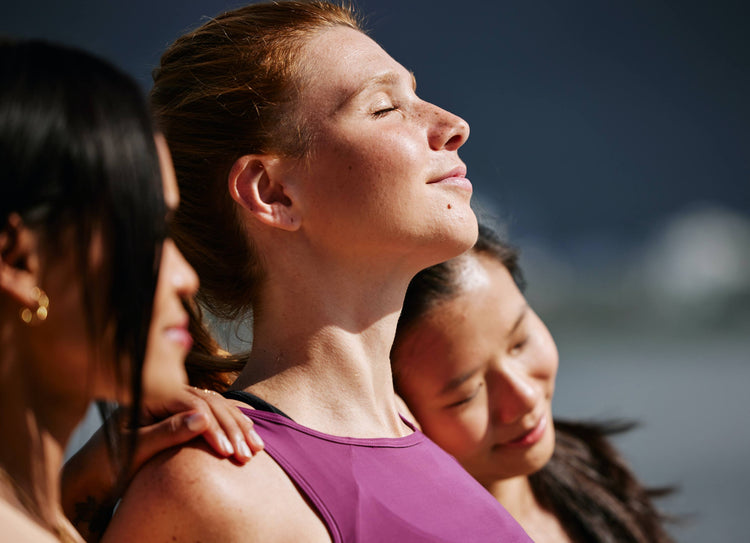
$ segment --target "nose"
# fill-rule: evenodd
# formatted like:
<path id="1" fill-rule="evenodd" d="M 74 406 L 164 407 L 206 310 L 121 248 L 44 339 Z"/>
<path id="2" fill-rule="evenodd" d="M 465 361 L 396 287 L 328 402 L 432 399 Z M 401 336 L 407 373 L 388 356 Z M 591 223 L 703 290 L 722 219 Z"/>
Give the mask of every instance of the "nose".
<path id="1" fill-rule="evenodd" d="M 470 131 L 468 123 L 462 118 L 436 106 L 432 105 L 431 119 L 428 137 L 431 149 L 436 150 L 444 150 L 455 151 L 465 143 L 469 136 Z"/>
<path id="2" fill-rule="evenodd" d="M 179 296 L 184 299 L 192 298 L 197 292 L 199 285 L 199 280 L 197 274 L 181 253 L 172 240 L 166 240 L 164 250 L 169 252 L 169 279 L 174 289 Z"/>
<path id="3" fill-rule="evenodd" d="M 510 363 L 499 363 L 488 380 L 488 386 L 493 389 L 489 393 L 493 396 L 491 400 L 493 421 L 503 424 L 510 424 L 516 422 L 533 410 L 540 400 L 542 392 L 535 382 L 533 378 L 520 368 L 515 367 Z"/>

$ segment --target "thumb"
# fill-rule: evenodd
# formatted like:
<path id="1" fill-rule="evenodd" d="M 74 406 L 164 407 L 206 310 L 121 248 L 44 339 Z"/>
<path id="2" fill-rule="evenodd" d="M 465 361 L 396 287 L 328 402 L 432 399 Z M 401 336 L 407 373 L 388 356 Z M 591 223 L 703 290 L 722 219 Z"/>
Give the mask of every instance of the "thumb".
<path id="1" fill-rule="evenodd" d="M 169 448 L 187 442 L 200 435 L 209 428 L 209 420 L 206 414 L 198 411 L 180 413 L 169 417 L 162 421 L 138 429 L 138 437 L 133 466 L 133 472 L 137 471 L 144 463 L 159 453 Z"/>

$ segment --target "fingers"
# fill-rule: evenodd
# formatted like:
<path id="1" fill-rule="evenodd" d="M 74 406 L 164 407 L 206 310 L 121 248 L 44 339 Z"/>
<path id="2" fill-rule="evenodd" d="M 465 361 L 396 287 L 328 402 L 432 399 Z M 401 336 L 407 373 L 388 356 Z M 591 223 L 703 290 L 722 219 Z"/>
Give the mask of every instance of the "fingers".
<path id="1" fill-rule="evenodd" d="M 217 454 L 224 457 L 234 457 L 239 463 L 245 463 L 256 453 L 263 449 L 263 442 L 254 429 L 252 422 L 230 401 L 213 391 L 186 386 L 178 394 L 167 399 L 163 399 L 154 405 L 153 402 L 144 402 L 148 420 L 146 423 L 168 419 L 177 414 L 200 413 L 205 417 L 205 424 L 200 418 L 190 419 L 182 418 L 172 420 L 173 439 L 177 440 L 183 437 L 187 440 L 202 434 L 204 439 Z M 195 425 L 201 430 L 189 430 L 188 423 Z M 180 423 L 185 426 L 180 428 Z"/>
<path id="2" fill-rule="evenodd" d="M 226 456 L 233 456 L 239 461 L 243 463 L 250 459 L 255 454 L 263 449 L 263 441 L 254 429 L 251 420 L 247 417 L 232 403 L 213 391 L 208 390 L 194 389 L 210 412 L 208 429 L 202 433 L 205 440 L 218 452 Z"/>
<path id="3" fill-rule="evenodd" d="M 139 428 L 136 452 L 132 467 L 134 472 L 138 470 L 142 464 L 163 450 L 185 443 L 199 436 L 209 428 L 209 418 L 204 412 L 191 410 L 171 416 L 159 422 Z"/>

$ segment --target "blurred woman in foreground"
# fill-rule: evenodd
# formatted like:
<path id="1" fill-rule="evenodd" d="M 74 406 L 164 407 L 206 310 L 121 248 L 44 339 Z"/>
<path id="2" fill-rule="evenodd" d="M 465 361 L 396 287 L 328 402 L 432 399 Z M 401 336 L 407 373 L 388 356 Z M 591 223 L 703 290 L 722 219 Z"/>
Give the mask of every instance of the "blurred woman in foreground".
<path id="1" fill-rule="evenodd" d="M 179 195 L 165 139 L 154 134 L 148 108 L 136 83 L 109 64 L 84 52 L 41 42 L 1 40 L 0 45 L 0 327 L 0 427 L 4 436 L 0 448 L 0 523 L 3 541 L 81 541 L 81 537 L 65 517 L 60 501 L 60 470 L 66 443 L 92 400 L 104 400 L 131 405 L 131 424 L 142 412 L 142 405 L 159 418 L 180 412 L 171 422 L 173 432 L 151 426 L 172 440 L 184 440 L 204 432 L 216 442 L 223 434 L 210 407 L 187 389 L 183 360 L 192 343 L 184 303 L 191 299 L 198 286 L 197 276 L 168 237 L 167 221 L 178 205 Z M 134 456 L 135 437 L 123 441 L 112 427 L 108 476 L 122 475 Z M 248 427 L 242 421 L 227 424 L 233 429 Z"/>

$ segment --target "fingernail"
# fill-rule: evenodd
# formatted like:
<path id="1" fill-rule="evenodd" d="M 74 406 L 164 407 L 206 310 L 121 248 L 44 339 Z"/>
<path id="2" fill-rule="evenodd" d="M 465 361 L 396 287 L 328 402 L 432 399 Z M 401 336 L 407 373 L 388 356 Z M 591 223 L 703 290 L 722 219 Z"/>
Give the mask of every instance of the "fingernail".
<path id="1" fill-rule="evenodd" d="M 219 438 L 220 445 L 225 452 L 225 453 L 230 455 L 234 454 L 234 449 L 230 441 L 223 435 L 222 434 Z"/>
<path id="2" fill-rule="evenodd" d="M 260 436 L 259 436 L 255 430 L 250 430 L 248 433 L 248 437 L 256 450 L 260 450 L 264 447 L 264 443 Z"/>
<path id="3" fill-rule="evenodd" d="M 186 426 L 190 431 L 198 431 L 203 429 L 205 424 L 205 416 L 201 413 L 195 413 L 185 418 L 185 422 Z"/>
<path id="4" fill-rule="evenodd" d="M 241 441 L 238 445 L 239 453 L 243 456 L 247 458 L 253 457 L 251 452 L 250 449 L 245 441 Z"/>

